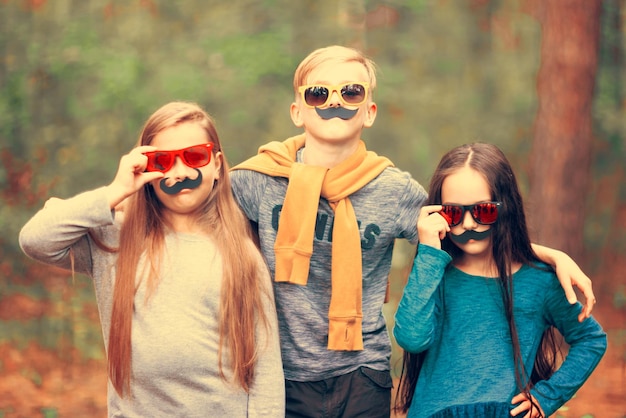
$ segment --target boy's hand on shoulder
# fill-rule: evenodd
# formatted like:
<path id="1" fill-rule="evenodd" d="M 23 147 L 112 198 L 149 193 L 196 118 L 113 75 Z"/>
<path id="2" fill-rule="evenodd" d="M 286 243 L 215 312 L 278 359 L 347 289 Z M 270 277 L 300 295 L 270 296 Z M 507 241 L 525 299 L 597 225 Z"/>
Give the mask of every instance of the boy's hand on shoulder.
<path id="1" fill-rule="evenodd" d="M 585 298 L 585 303 L 583 303 L 583 308 L 577 319 L 581 322 L 590 317 L 591 313 L 596 302 L 596 299 L 592 287 L 592 280 L 583 272 L 575 261 L 565 253 L 560 253 L 562 254 L 559 258 L 556 264 L 555 269 L 558 278 L 565 291 L 568 301 L 572 304 L 576 303 L 577 299 L 576 294 L 573 287 L 576 286 L 583 294 Z"/>
<path id="2" fill-rule="evenodd" d="M 575 261 L 567 254 L 562 251 L 554 249 L 533 243 L 532 247 L 534 251 L 541 260 L 553 266 L 556 274 L 561 285 L 570 304 L 574 304 L 578 301 L 574 286 L 578 288 L 583 294 L 586 300 L 578 319 L 581 322 L 590 316 L 596 301 L 592 287 L 592 283 L 588 276 L 584 273 Z"/>

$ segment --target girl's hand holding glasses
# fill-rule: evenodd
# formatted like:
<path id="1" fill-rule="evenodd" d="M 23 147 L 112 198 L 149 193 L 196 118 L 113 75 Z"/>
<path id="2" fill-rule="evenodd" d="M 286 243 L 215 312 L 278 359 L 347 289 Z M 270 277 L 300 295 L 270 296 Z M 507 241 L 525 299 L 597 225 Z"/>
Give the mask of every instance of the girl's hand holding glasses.
<path id="1" fill-rule="evenodd" d="M 120 203 L 129 196 L 133 194 L 146 184 L 154 180 L 164 177 L 164 173 L 157 171 L 149 172 L 145 171 L 147 166 L 148 158 L 143 153 L 157 150 L 154 146 L 139 146 L 130 151 L 129 153 L 121 157 L 117 173 L 113 181 L 107 188 L 107 193 L 110 206 L 113 209 Z"/>
<path id="2" fill-rule="evenodd" d="M 449 221 L 441 214 L 442 206 L 440 205 L 429 205 L 421 208 L 417 224 L 419 242 L 423 244 L 431 246 L 438 249 L 441 249 L 441 241 L 450 230 Z"/>

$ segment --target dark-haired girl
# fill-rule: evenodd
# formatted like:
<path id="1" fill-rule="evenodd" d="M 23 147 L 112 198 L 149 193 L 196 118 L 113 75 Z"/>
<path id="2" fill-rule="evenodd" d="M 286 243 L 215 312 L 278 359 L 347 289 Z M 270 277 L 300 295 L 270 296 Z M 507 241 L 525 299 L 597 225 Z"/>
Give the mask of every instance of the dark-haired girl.
<path id="1" fill-rule="evenodd" d="M 606 350 L 606 335 L 594 318 L 578 321 L 582 305 L 569 303 L 551 267 L 543 263 L 534 252 L 529 239 L 521 197 L 514 174 L 507 159 L 497 147 L 482 142 L 455 148 L 442 158 L 432 178 L 427 205 L 422 208 L 418 222 L 419 245 L 417 255 L 395 317 L 394 337 L 405 352 L 403 369 L 396 407 L 411 417 L 548 417 L 571 398 L 591 374 Z M 553 337 L 556 328 L 569 346 L 569 354 L 557 369 L 558 347 Z"/>

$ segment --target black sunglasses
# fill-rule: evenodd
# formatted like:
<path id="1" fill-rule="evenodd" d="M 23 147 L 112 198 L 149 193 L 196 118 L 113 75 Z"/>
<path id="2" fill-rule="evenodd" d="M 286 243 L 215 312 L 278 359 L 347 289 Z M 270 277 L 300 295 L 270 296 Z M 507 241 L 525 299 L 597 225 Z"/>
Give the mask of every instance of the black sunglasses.
<path id="1" fill-rule="evenodd" d="M 489 225 L 494 224 L 497 220 L 499 207 L 503 204 L 500 202 L 481 202 L 470 205 L 444 204 L 441 213 L 448 222 L 449 226 L 454 226 L 459 225 L 462 221 L 466 211 L 470 212 L 473 219 L 478 223 L 484 225 Z"/>

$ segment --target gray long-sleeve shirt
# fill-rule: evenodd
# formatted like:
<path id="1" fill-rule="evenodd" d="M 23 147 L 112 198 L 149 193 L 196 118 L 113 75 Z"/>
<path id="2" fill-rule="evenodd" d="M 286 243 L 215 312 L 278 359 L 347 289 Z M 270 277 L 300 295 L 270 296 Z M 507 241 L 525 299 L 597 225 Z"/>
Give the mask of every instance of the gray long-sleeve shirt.
<path id="1" fill-rule="evenodd" d="M 110 417 L 154 417 L 161 416 L 194 417 L 222 416 L 235 417 L 284 417 L 284 384 L 276 318 L 267 270 L 259 253 L 259 270 L 263 271 L 268 297 L 264 299 L 265 312 L 269 320 L 269 333 L 259 326 L 257 333 L 259 341 L 259 354 L 253 386 L 248 394 L 239 387 L 220 378 L 218 368 L 219 328 L 219 301 L 222 273 L 222 260 L 215 243 L 209 238 L 199 235 L 170 233 L 166 235 L 160 280 L 156 291 L 146 300 L 147 280 L 139 280 L 132 323 L 132 398 L 120 398 L 109 381 L 108 394 L 108 408 Z M 102 188 L 83 193 L 68 200 L 53 199 L 24 226 L 20 234 L 20 245 L 27 255 L 39 261 L 67 269 L 71 268 L 70 251 L 74 252 L 75 270 L 93 277 L 104 341 L 108 342 L 115 274 L 116 255 L 101 250 L 87 234 L 90 228 L 108 245 L 116 247 L 119 239 L 119 225 L 115 222 Z M 230 377 L 230 370 L 225 366 L 225 374 Z"/>
<path id="2" fill-rule="evenodd" d="M 328 312 L 331 294 L 332 227 L 335 213 L 326 199 L 320 197 L 307 285 L 303 286 L 281 282 L 273 282 L 279 321 L 282 355 L 286 379 L 297 381 L 317 381 L 346 374 L 363 366 L 386 372 L 390 367 L 391 345 L 382 310 L 395 240 L 406 239 L 415 244 L 417 240 L 417 219 L 420 209 L 426 198 L 426 191 L 409 174 L 391 166 L 361 189 L 349 196 L 357 218 L 361 239 L 362 267 L 363 351 L 336 351 L 327 349 L 328 333 Z M 234 194 L 249 219 L 257 224 L 261 249 L 273 275 L 275 267 L 274 247 L 280 215 L 289 180 L 279 177 L 274 177 L 248 170 L 235 170 L 230 174 Z"/>

